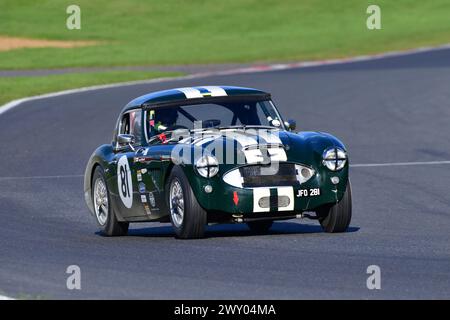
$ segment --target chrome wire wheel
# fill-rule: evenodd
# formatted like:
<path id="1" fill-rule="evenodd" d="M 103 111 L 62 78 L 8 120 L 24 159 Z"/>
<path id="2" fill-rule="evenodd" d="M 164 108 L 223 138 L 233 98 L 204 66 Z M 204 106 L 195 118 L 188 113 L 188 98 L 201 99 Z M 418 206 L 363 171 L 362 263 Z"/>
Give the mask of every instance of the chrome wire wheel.
<path id="1" fill-rule="evenodd" d="M 169 203 L 172 220 L 175 226 L 178 228 L 182 227 L 184 216 L 184 200 L 183 191 L 180 182 L 176 179 L 172 181 L 170 188 Z"/>
<path id="2" fill-rule="evenodd" d="M 108 217 L 109 208 L 108 195 L 105 183 L 103 179 L 97 178 L 94 184 L 94 207 L 97 220 L 100 225 L 103 226 L 105 225 Z"/>

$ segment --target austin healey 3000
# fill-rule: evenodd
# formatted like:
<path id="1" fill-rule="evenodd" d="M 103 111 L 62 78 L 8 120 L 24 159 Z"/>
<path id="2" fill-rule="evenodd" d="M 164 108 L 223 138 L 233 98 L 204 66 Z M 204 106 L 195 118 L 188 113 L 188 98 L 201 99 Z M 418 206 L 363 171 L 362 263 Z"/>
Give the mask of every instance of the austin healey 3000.
<path id="1" fill-rule="evenodd" d="M 91 155 L 85 172 L 84 189 L 86 204 L 105 235 L 126 235 L 130 222 L 171 222 L 177 238 L 199 238 L 203 236 L 208 223 L 246 223 L 254 233 L 267 233 L 275 220 L 306 218 L 317 219 L 325 232 L 343 232 L 348 228 L 351 218 L 351 188 L 348 176 L 349 161 L 346 148 L 339 140 L 330 134 L 319 132 L 296 132 L 294 120 L 284 121 L 267 92 L 248 88 L 224 86 L 204 86 L 168 90 L 151 93 L 134 99 L 124 107 L 117 121 L 112 142 L 101 146 Z"/>

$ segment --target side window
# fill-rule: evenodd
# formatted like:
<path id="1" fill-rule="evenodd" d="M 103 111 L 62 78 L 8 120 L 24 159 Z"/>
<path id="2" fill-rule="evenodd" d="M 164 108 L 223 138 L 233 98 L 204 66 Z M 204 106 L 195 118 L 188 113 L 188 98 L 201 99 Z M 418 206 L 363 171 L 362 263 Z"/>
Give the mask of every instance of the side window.
<path id="1" fill-rule="evenodd" d="M 141 110 L 134 110 L 124 114 L 121 120 L 119 134 L 131 134 L 135 136 L 135 145 L 140 145 L 142 142 L 141 118 L 142 112 Z"/>
<path id="2" fill-rule="evenodd" d="M 129 134 L 130 131 L 129 118 L 130 120 L 129 113 L 125 113 L 127 114 L 124 114 L 121 120 L 119 131 L 119 134 Z"/>

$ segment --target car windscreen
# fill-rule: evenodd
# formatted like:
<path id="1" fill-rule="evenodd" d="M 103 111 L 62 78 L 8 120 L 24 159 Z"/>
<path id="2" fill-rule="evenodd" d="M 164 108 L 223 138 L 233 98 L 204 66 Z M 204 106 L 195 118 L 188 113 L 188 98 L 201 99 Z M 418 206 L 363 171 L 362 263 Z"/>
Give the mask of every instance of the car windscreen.
<path id="1" fill-rule="evenodd" d="M 149 137 L 168 131 L 180 129 L 187 129 L 220 128 L 242 126 L 267 126 L 277 128 L 282 128 L 282 120 L 270 100 L 261 101 L 221 103 L 209 103 L 177 106 L 159 107 L 147 110 L 147 128 Z"/>

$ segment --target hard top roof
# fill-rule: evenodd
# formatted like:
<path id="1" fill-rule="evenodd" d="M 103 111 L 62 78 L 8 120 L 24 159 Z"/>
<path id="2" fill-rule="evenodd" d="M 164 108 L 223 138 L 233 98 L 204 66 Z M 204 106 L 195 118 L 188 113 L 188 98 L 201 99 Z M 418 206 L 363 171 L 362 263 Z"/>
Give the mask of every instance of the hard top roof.
<path id="1" fill-rule="evenodd" d="M 194 87 L 185 87 L 153 92 L 136 98 L 127 104 L 122 112 L 126 112 L 128 110 L 153 105 L 164 104 L 174 102 L 178 102 L 183 103 L 192 99 L 196 99 L 195 101 L 206 98 L 220 98 L 244 96 L 259 96 L 267 98 L 270 98 L 270 94 L 263 91 L 251 88 L 228 86 L 198 86 Z"/>

